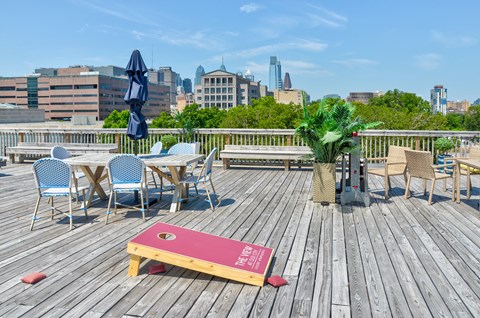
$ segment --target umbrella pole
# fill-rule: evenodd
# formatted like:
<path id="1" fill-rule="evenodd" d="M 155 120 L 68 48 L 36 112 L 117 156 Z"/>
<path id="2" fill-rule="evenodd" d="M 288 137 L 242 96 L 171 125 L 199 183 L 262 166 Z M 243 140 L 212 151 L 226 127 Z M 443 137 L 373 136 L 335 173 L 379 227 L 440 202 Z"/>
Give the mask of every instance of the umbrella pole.
<path id="1" fill-rule="evenodd" d="M 137 156 L 138 154 L 138 140 L 134 140 L 134 148 L 133 146 L 134 155 Z M 135 203 L 138 203 L 139 202 L 138 191 L 134 191 L 134 199 Z"/>

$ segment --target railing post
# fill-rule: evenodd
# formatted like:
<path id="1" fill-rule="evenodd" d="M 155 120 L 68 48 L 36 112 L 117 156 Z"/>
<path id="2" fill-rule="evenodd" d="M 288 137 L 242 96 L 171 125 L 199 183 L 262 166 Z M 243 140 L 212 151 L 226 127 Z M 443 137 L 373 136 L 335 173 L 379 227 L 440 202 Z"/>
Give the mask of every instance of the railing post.
<path id="1" fill-rule="evenodd" d="M 115 133 L 115 143 L 117 144 L 119 151 L 119 153 L 122 153 L 121 149 L 120 140 L 121 140 L 120 135 L 119 133 Z"/>
<path id="2" fill-rule="evenodd" d="M 291 135 L 287 135 L 287 146 L 291 146 L 292 136 Z"/>
<path id="3" fill-rule="evenodd" d="M 225 143 L 226 145 L 230 144 L 230 134 L 226 134 L 225 137 Z"/>
<path id="4" fill-rule="evenodd" d="M 19 139 L 18 137 L 19 142 L 25 142 L 25 133 L 21 132 L 19 134 Z"/>
<path id="5" fill-rule="evenodd" d="M 415 139 L 415 150 L 420 150 L 420 136 L 416 136 Z"/>
<path id="6" fill-rule="evenodd" d="M 65 133 L 65 141 L 66 143 L 70 143 L 71 141 L 71 133 Z"/>

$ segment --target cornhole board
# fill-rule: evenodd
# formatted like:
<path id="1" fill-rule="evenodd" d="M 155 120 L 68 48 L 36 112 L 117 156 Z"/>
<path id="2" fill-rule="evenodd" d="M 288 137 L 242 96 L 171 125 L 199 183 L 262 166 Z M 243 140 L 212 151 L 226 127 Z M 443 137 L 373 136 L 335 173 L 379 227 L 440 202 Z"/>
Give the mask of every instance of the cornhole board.
<path id="1" fill-rule="evenodd" d="M 129 276 L 137 276 L 142 262 L 146 259 L 150 259 L 213 275 L 262 287 L 273 256 L 273 249 L 248 243 L 209 234 L 159 222 L 149 228 L 128 242 L 127 251 L 130 255 Z"/>

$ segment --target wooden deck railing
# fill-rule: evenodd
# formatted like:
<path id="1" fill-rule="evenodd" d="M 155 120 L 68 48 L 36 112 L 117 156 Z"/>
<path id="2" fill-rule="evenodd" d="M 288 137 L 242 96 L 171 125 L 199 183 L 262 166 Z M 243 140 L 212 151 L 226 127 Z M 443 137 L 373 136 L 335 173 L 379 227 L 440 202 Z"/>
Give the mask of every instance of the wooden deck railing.
<path id="1" fill-rule="evenodd" d="M 0 156 L 5 156 L 6 147 L 15 146 L 20 142 L 99 143 L 118 143 L 120 153 L 133 153 L 133 142 L 126 135 L 126 129 L 108 129 L 94 128 L 90 129 L 66 128 L 0 128 Z M 360 133 L 363 153 L 366 158 L 384 157 L 390 145 L 396 145 L 407 146 L 413 149 L 432 151 L 434 141 L 440 137 L 451 137 L 455 142 L 455 152 L 459 153 L 462 145 L 471 144 L 480 140 L 480 131 L 442 131 L 368 130 Z M 277 146 L 288 145 L 305 145 L 301 139 L 295 135 L 294 130 L 282 129 L 198 129 L 195 133 L 195 140 L 201 143 L 201 152 L 207 154 L 215 147 L 222 151 L 225 144 L 248 145 L 273 145 Z M 149 137 L 138 141 L 139 153 L 148 153 L 152 145 L 164 135 L 171 134 L 177 137 L 179 142 L 185 141 L 180 129 L 149 129 Z"/>

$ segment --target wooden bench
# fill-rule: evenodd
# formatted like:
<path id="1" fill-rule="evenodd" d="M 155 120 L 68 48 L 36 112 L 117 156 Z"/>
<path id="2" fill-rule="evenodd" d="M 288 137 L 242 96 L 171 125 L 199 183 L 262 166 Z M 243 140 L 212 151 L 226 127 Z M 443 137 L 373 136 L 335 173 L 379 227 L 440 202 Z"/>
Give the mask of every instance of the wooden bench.
<path id="1" fill-rule="evenodd" d="M 312 154 L 311 149 L 305 146 L 261 146 L 239 145 L 225 145 L 224 150 L 220 151 L 220 157 L 223 162 L 223 168 L 227 170 L 230 166 L 230 159 L 260 159 L 283 160 L 286 172 L 290 169 L 290 160 L 300 160 L 304 158 L 304 156 Z"/>
<path id="2" fill-rule="evenodd" d="M 89 153 L 118 153 L 118 144 L 97 144 L 91 143 L 87 144 L 79 143 L 39 143 L 19 142 L 17 146 L 9 147 L 6 148 L 6 154 L 9 155 L 11 164 L 15 162 L 15 157 L 18 157 L 18 162 L 23 162 L 26 155 L 49 156 L 52 148 L 57 145 L 61 146 L 68 150 L 73 156 Z"/>

